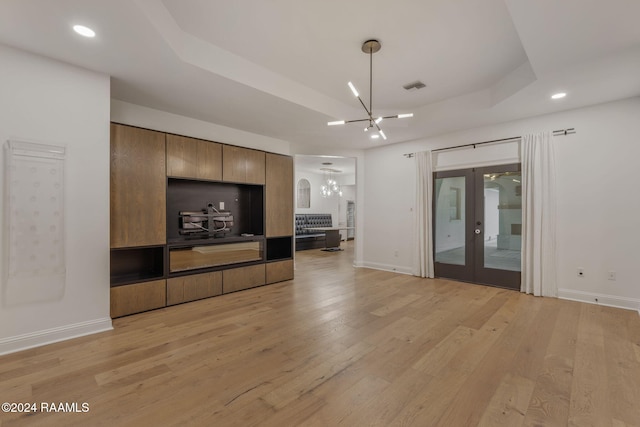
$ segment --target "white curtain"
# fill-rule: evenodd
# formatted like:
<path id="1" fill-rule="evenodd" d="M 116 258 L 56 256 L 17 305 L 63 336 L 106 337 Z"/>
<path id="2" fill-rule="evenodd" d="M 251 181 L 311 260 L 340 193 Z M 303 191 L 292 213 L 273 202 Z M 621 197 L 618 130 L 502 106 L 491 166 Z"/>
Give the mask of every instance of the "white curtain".
<path id="1" fill-rule="evenodd" d="M 416 182 L 414 252 L 413 275 L 421 277 L 433 278 L 434 274 L 432 216 L 433 184 L 433 174 L 432 157 L 430 151 L 415 153 L 416 176 L 417 178 Z"/>
<path id="2" fill-rule="evenodd" d="M 555 166 L 552 131 L 543 133 L 526 135 L 522 137 L 521 148 L 522 172 L 522 260 L 521 291 L 538 296 L 557 296 L 556 269 L 556 252 L 555 237 L 556 221 Z"/>

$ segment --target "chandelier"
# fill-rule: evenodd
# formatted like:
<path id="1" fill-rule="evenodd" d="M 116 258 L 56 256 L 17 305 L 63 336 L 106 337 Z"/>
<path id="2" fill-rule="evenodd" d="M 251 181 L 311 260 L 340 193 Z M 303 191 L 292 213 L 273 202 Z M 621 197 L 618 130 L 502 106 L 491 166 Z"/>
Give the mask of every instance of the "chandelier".
<path id="1" fill-rule="evenodd" d="M 323 183 L 321 186 L 321 193 L 322 197 L 327 198 L 337 195 L 342 198 L 343 192 L 340 186 L 334 178 L 334 173 L 340 173 L 341 171 L 335 169 L 327 168 L 320 168 L 324 173 Z"/>
<path id="2" fill-rule="evenodd" d="M 381 44 L 378 40 L 372 39 L 364 42 L 361 49 L 365 53 L 369 54 L 370 61 L 369 96 L 369 107 L 364 103 L 353 83 L 349 81 L 348 85 L 354 95 L 359 101 L 363 107 L 368 117 L 363 119 L 349 120 L 344 120 L 332 121 L 327 123 L 329 126 L 342 125 L 349 123 L 362 122 L 367 122 L 367 126 L 363 129 L 366 133 L 372 130 L 371 134 L 371 138 L 374 139 L 381 137 L 385 140 L 387 139 L 379 124 L 384 119 L 406 118 L 413 117 L 413 113 L 407 113 L 388 116 L 380 116 L 374 118 L 372 107 L 372 55 L 381 49 Z"/>

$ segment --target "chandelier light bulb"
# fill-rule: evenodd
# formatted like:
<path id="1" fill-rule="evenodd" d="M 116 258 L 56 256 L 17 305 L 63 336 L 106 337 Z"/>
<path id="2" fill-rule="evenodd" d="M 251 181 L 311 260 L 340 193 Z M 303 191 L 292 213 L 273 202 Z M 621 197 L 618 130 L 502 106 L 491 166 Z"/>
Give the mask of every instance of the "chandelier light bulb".
<path id="1" fill-rule="evenodd" d="M 352 92 L 355 97 L 359 97 L 359 94 L 355 87 L 352 83 L 353 82 L 348 82 L 348 85 Z"/>
<path id="2" fill-rule="evenodd" d="M 324 175 L 323 182 L 321 186 L 320 185 L 322 198 L 329 198 L 337 194 L 337 195 L 342 196 L 342 190 L 337 180 L 333 178 L 333 173 L 335 172 L 339 173 L 341 171 L 336 171 L 326 168 L 328 169 L 323 169 Z"/>

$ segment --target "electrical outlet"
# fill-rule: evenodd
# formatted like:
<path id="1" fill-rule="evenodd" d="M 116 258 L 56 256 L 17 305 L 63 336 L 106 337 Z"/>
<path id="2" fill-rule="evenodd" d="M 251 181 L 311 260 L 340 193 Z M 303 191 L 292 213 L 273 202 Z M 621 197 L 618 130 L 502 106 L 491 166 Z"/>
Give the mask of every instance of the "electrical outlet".
<path id="1" fill-rule="evenodd" d="M 219 208 L 220 210 L 224 210 L 225 208 L 225 203 L 221 201 L 220 203 L 219 201 Z"/>
<path id="2" fill-rule="evenodd" d="M 578 277 L 584 277 L 584 270 L 583 268 L 579 268 L 578 267 L 577 272 Z"/>
<path id="3" fill-rule="evenodd" d="M 398 257 L 398 251 L 396 251 L 398 250 L 394 251 L 394 257 Z"/>
<path id="4" fill-rule="evenodd" d="M 617 280 L 616 279 L 616 272 L 614 271 L 608 271 L 608 280 L 613 281 Z"/>

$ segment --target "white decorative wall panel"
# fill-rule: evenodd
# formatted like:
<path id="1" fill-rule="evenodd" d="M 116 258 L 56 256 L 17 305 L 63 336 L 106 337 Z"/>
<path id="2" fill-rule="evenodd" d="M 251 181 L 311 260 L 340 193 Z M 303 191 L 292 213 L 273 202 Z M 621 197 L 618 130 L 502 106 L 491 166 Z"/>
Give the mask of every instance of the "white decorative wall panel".
<path id="1" fill-rule="evenodd" d="M 65 147 L 16 141 L 9 141 L 7 145 L 6 160 L 5 222 L 8 227 L 7 233 L 8 237 L 6 260 L 5 302 L 10 305 L 59 298 L 64 294 L 65 276 L 64 176 Z"/>

